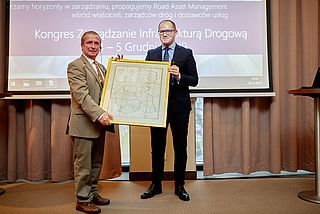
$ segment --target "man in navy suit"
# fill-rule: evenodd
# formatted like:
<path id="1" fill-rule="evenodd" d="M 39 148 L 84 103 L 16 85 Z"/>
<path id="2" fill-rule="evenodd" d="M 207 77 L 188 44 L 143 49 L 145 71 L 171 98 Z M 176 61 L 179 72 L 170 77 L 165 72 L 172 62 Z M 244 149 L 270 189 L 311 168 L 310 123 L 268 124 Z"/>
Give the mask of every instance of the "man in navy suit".
<path id="1" fill-rule="evenodd" d="M 152 166 L 152 183 L 148 190 L 141 195 L 141 199 L 146 199 L 162 193 L 161 180 L 162 182 L 164 167 L 164 158 L 166 143 L 166 137 L 168 124 L 170 124 L 172 133 L 174 152 L 174 169 L 175 193 L 182 201 L 189 201 L 190 197 L 184 187 L 185 181 L 184 183 L 187 158 L 187 141 L 189 117 L 191 109 L 189 86 L 196 86 L 198 83 L 198 75 L 196 67 L 196 63 L 191 50 L 178 45 L 175 41 L 177 31 L 175 23 L 170 20 L 162 20 L 157 27 L 162 45 L 154 49 L 148 51 L 146 60 L 159 61 L 171 61 L 171 66 L 168 70 L 170 73 L 171 78 L 170 82 L 167 115 L 167 128 L 151 127 Z"/>

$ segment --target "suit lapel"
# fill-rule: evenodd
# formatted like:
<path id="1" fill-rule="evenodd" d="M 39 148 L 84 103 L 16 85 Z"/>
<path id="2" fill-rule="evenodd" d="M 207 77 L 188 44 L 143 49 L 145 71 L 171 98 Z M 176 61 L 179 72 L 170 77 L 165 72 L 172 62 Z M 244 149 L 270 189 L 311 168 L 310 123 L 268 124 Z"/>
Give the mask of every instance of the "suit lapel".
<path id="1" fill-rule="evenodd" d="M 180 46 L 177 44 L 176 44 L 173 56 L 172 60 L 172 64 L 176 64 L 174 62 L 178 61 L 177 60 L 176 58 L 179 56 Z"/>
<path id="2" fill-rule="evenodd" d="M 162 46 L 160 46 L 156 49 L 158 50 L 154 53 L 156 53 L 155 58 L 154 60 L 158 61 L 162 61 Z"/>
<path id="3" fill-rule="evenodd" d="M 95 79 L 102 88 L 101 82 L 100 84 L 99 78 L 97 73 L 87 59 L 82 55 L 81 54 L 81 59 L 83 62 L 85 66 L 87 71 L 91 73 L 92 73 L 95 78 Z"/>

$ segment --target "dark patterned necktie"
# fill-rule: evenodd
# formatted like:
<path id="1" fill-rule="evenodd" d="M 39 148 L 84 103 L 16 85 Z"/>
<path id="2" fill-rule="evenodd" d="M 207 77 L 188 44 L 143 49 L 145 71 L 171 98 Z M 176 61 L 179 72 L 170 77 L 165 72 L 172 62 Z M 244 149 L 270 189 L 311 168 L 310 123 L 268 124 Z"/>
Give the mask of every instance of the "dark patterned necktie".
<path id="1" fill-rule="evenodd" d="M 94 61 L 94 63 L 96 67 L 97 73 L 100 81 L 103 86 L 104 83 L 104 79 L 102 75 L 101 71 L 98 65 L 98 62 L 96 61 Z"/>

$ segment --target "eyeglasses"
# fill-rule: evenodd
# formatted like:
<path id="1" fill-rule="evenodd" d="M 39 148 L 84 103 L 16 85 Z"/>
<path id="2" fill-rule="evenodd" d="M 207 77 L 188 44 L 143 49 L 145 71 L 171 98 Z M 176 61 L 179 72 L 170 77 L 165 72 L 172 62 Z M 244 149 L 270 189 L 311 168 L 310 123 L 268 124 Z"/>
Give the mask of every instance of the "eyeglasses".
<path id="1" fill-rule="evenodd" d="M 169 35 L 173 32 L 177 30 L 167 29 L 165 30 L 158 30 L 158 33 L 161 35 L 165 35 L 163 34 Z"/>

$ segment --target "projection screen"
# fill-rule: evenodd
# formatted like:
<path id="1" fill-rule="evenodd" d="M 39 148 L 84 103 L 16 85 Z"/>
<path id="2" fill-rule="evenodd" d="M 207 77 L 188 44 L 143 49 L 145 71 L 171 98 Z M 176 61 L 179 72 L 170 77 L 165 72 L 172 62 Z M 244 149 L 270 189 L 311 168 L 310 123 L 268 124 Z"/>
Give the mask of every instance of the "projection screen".
<path id="1" fill-rule="evenodd" d="M 14 94 L 25 93 L 68 93 L 69 89 L 66 76 L 67 64 L 81 55 L 80 40 L 83 33 L 88 30 L 93 30 L 98 32 L 102 39 L 102 50 L 97 60 L 106 65 L 109 58 L 123 53 L 125 59 L 145 59 L 147 51 L 160 45 L 157 25 L 161 20 L 170 19 L 176 23 L 178 31 L 176 40 L 178 44 L 193 50 L 200 79 L 198 87 L 190 88 L 194 94 L 235 93 L 241 93 L 272 92 L 272 85 L 270 59 L 268 55 L 267 0 L 231 0 L 191 1 L 176 0 L 156 1 L 139 0 L 131 1 L 110 1 L 106 0 L 80 1 L 63 0 L 49 1 L 12 0 L 7 2 L 7 7 L 9 11 L 8 33 L 9 37 L 8 56 L 7 91 Z"/>

